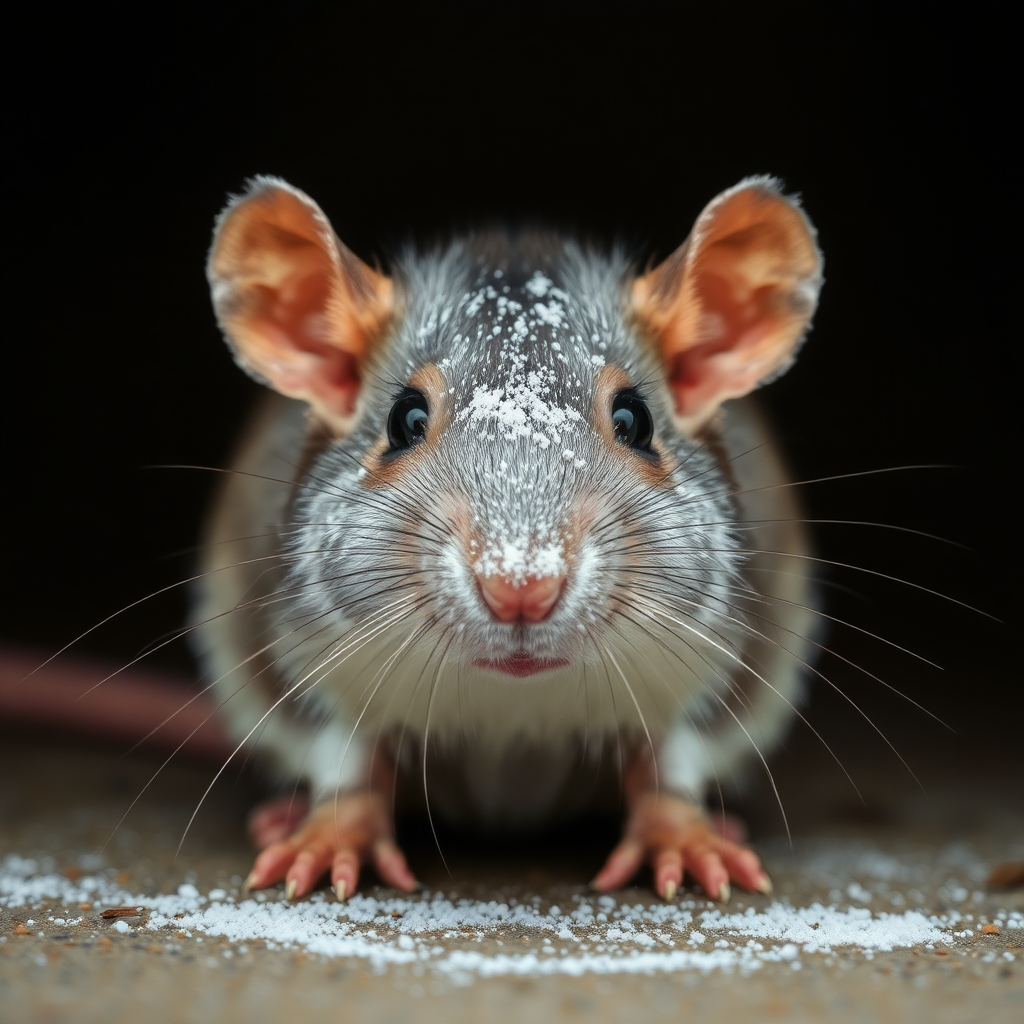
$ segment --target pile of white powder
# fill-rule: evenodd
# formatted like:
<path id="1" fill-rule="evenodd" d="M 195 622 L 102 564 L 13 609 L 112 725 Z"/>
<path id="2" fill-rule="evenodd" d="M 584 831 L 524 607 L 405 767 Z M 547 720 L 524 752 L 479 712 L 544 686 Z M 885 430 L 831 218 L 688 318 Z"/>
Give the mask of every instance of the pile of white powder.
<path id="1" fill-rule="evenodd" d="M 149 913 L 108 925 L 118 932 L 220 937 L 242 944 L 259 940 L 270 950 L 300 950 L 325 957 L 356 957 L 378 971 L 393 965 L 413 965 L 461 984 L 479 977 L 514 974 L 652 973 L 685 970 L 753 971 L 770 962 L 783 962 L 798 971 L 803 953 L 832 953 L 851 947 L 869 959 L 875 952 L 914 947 L 939 948 L 975 934 L 987 920 L 956 909 L 933 915 L 917 909 L 874 910 L 864 904 L 884 898 L 889 881 L 906 871 L 906 865 L 878 853 L 862 851 L 863 880 L 832 892 L 837 902 L 798 907 L 776 900 L 763 909 L 732 912 L 697 899 L 631 904 L 609 896 L 574 895 L 564 906 L 542 905 L 541 899 L 503 902 L 451 898 L 434 891 L 396 899 L 357 895 L 342 904 L 321 894 L 289 904 L 276 892 L 243 898 L 220 888 L 204 894 L 187 882 L 172 894 L 145 897 L 129 892 L 94 862 L 83 864 L 90 871 L 73 880 L 55 871 L 54 864 L 10 855 L 0 865 L 0 904 L 36 925 L 29 912 L 46 904 L 45 919 L 59 927 L 81 926 L 85 920 L 78 904 L 91 903 L 90 918 L 106 907 L 138 905 Z M 992 918 L 998 928 L 1024 929 L 1024 914 L 1002 910 Z M 968 900 L 971 891 L 954 880 L 948 888 L 947 899 Z M 906 897 L 886 901 L 895 906 Z"/>

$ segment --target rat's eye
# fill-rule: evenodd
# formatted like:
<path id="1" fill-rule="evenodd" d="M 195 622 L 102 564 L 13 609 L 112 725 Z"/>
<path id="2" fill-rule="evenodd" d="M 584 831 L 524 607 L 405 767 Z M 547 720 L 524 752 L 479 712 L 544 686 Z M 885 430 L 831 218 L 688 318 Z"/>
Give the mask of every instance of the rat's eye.
<path id="1" fill-rule="evenodd" d="M 426 397 L 420 392 L 411 388 L 407 388 L 400 393 L 390 411 L 387 426 L 388 438 L 392 452 L 408 448 L 425 436 L 428 417 L 428 405 Z"/>
<path id="2" fill-rule="evenodd" d="M 633 389 L 625 389 L 615 396 L 612 407 L 612 420 L 616 439 L 640 451 L 649 452 L 653 434 L 653 421 L 649 410 L 643 399 Z"/>

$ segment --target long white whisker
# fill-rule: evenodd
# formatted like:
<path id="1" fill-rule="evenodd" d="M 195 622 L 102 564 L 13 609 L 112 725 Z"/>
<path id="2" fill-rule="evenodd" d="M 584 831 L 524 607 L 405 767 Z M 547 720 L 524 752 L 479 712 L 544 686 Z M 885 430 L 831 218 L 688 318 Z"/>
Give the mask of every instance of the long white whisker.
<path id="1" fill-rule="evenodd" d="M 676 690 L 666 680 L 660 679 L 666 690 L 689 723 L 707 755 L 708 762 L 714 769 L 715 784 L 719 799 L 719 806 L 724 811 L 724 796 L 717 768 L 710 753 L 702 731 L 697 725 L 690 711 Z M 702 658 L 705 663 L 719 678 L 731 694 L 745 704 L 747 703 L 741 690 L 731 679 L 706 659 Z M 674 655 L 694 678 L 700 678 L 679 651 L 673 651 Z M 658 638 L 640 624 L 631 619 L 629 620 L 661 647 Z M 615 630 L 623 641 L 630 642 L 627 636 L 620 629 Z M 691 645 L 683 643 L 688 650 L 700 657 L 699 653 Z M 710 689 L 716 700 L 723 702 L 721 695 Z M 638 654 L 643 653 L 631 643 Z M 657 760 L 655 756 L 654 764 L 657 771 Z M 608 624 L 614 628 L 613 623 Z"/>
<path id="2" fill-rule="evenodd" d="M 316 668 L 305 674 L 297 681 L 287 688 L 283 694 L 267 709 L 232 752 L 221 767 L 216 773 L 200 799 L 187 824 L 177 848 L 178 853 L 202 804 L 228 765 L 254 734 L 277 708 L 286 700 L 296 694 L 323 666 L 319 664 Z"/>
<path id="3" fill-rule="evenodd" d="M 651 754 L 654 767 L 655 779 L 655 792 L 660 789 L 657 759 L 657 755 L 654 743 L 644 715 L 638 702 L 632 687 L 609 646 L 605 646 L 605 651 L 622 680 L 636 711 L 646 738 Z"/>
<path id="4" fill-rule="evenodd" d="M 413 631 L 396 651 L 391 654 L 378 670 L 373 677 L 376 682 L 351 728 L 340 758 L 338 770 L 339 788 L 341 775 L 351 744 L 366 713 L 370 707 L 377 693 L 387 678 L 391 667 L 404 651 L 416 638 L 416 631 Z"/>
<path id="5" fill-rule="evenodd" d="M 452 876 L 439 841 L 429 799 L 427 769 L 430 723 L 433 705 L 444 664 L 444 658 L 447 651 L 447 647 L 439 661 L 429 688 L 426 715 L 423 736 L 422 769 L 423 777 L 423 790 L 428 819 L 438 852 L 447 873 Z"/>
<path id="6" fill-rule="evenodd" d="M 374 638 L 404 617 L 406 606 L 415 600 L 414 595 L 407 595 L 371 615 L 346 635 L 344 644 L 339 640 L 332 651 L 320 661 L 315 670 L 324 672 L 305 689 L 294 698 L 298 700 L 313 690 L 336 665 L 360 650 Z M 310 673 L 304 679 L 310 679 Z"/>

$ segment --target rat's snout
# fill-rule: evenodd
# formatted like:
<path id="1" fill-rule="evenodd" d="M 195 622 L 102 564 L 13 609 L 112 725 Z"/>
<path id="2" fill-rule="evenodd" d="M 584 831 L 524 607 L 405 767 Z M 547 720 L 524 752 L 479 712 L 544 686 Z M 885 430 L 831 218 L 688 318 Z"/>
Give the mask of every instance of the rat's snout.
<path id="1" fill-rule="evenodd" d="M 565 575 L 558 575 L 538 577 L 528 576 L 521 580 L 516 580 L 500 575 L 481 576 L 477 577 L 482 595 L 493 616 L 500 622 L 514 622 L 518 621 L 541 622 L 548 616 L 560 597 L 565 583 Z"/>

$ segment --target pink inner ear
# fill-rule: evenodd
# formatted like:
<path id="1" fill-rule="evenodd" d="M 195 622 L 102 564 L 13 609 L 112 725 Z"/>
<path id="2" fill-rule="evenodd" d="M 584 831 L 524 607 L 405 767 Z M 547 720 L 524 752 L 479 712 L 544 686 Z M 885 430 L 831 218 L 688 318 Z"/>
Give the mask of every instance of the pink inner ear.
<path id="1" fill-rule="evenodd" d="M 677 413 L 684 416 L 698 415 L 707 405 L 748 393 L 756 387 L 761 376 L 769 369 L 770 352 L 761 351 L 762 344 L 772 333 L 774 326 L 771 310 L 772 288 L 765 287 L 749 292 L 742 300 L 737 296 L 738 286 L 722 275 L 706 272 L 699 274 L 697 289 L 701 297 L 701 314 L 697 331 L 700 340 L 671 358 L 669 382 L 675 393 Z"/>
<path id="2" fill-rule="evenodd" d="M 321 404 L 346 418 L 354 414 L 359 390 L 358 364 L 356 358 L 351 354 L 332 347 L 324 346 L 321 351 L 322 359 L 315 377 L 311 384 L 311 392 L 314 397 L 313 405 Z"/>
<path id="3" fill-rule="evenodd" d="M 675 396 L 677 413 L 682 416 L 697 416 L 727 399 L 744 395 L 755 389 L 766 371 L 762 361 L 744 358 L 742 353 L 716 342 L 697 346 L 674 357 L 670 370 L 669 382 Z"/>
<path id="4" fill-rule="evenodd" d="M 260 290 L 263 294 L 265 314 L 274 325 L 283 348 L 304 351 L 314 351 L 321 346 L 326 337 L 326 327 L 324 317 L 329 291 L 328 275 L 324 272 L 316 272 L 303 275 L 293 275 L 275 288 L 260 285 Z"/>
<path id="5" fill-rule="evenodd" d="M 276 288 L 260 286 L 264 301 L 257 331 L 270 343 L 258 368 L 276 389 L 285 394 L 308 401 L 315 407 L 346 417 L 353 413 L 359 388 L 358 364 L 355 356 L 338 348 L 329 338 L 330 325 L 326 315 L 330 286 L 328 273 L 318 272 L 288 279 Z"/>

